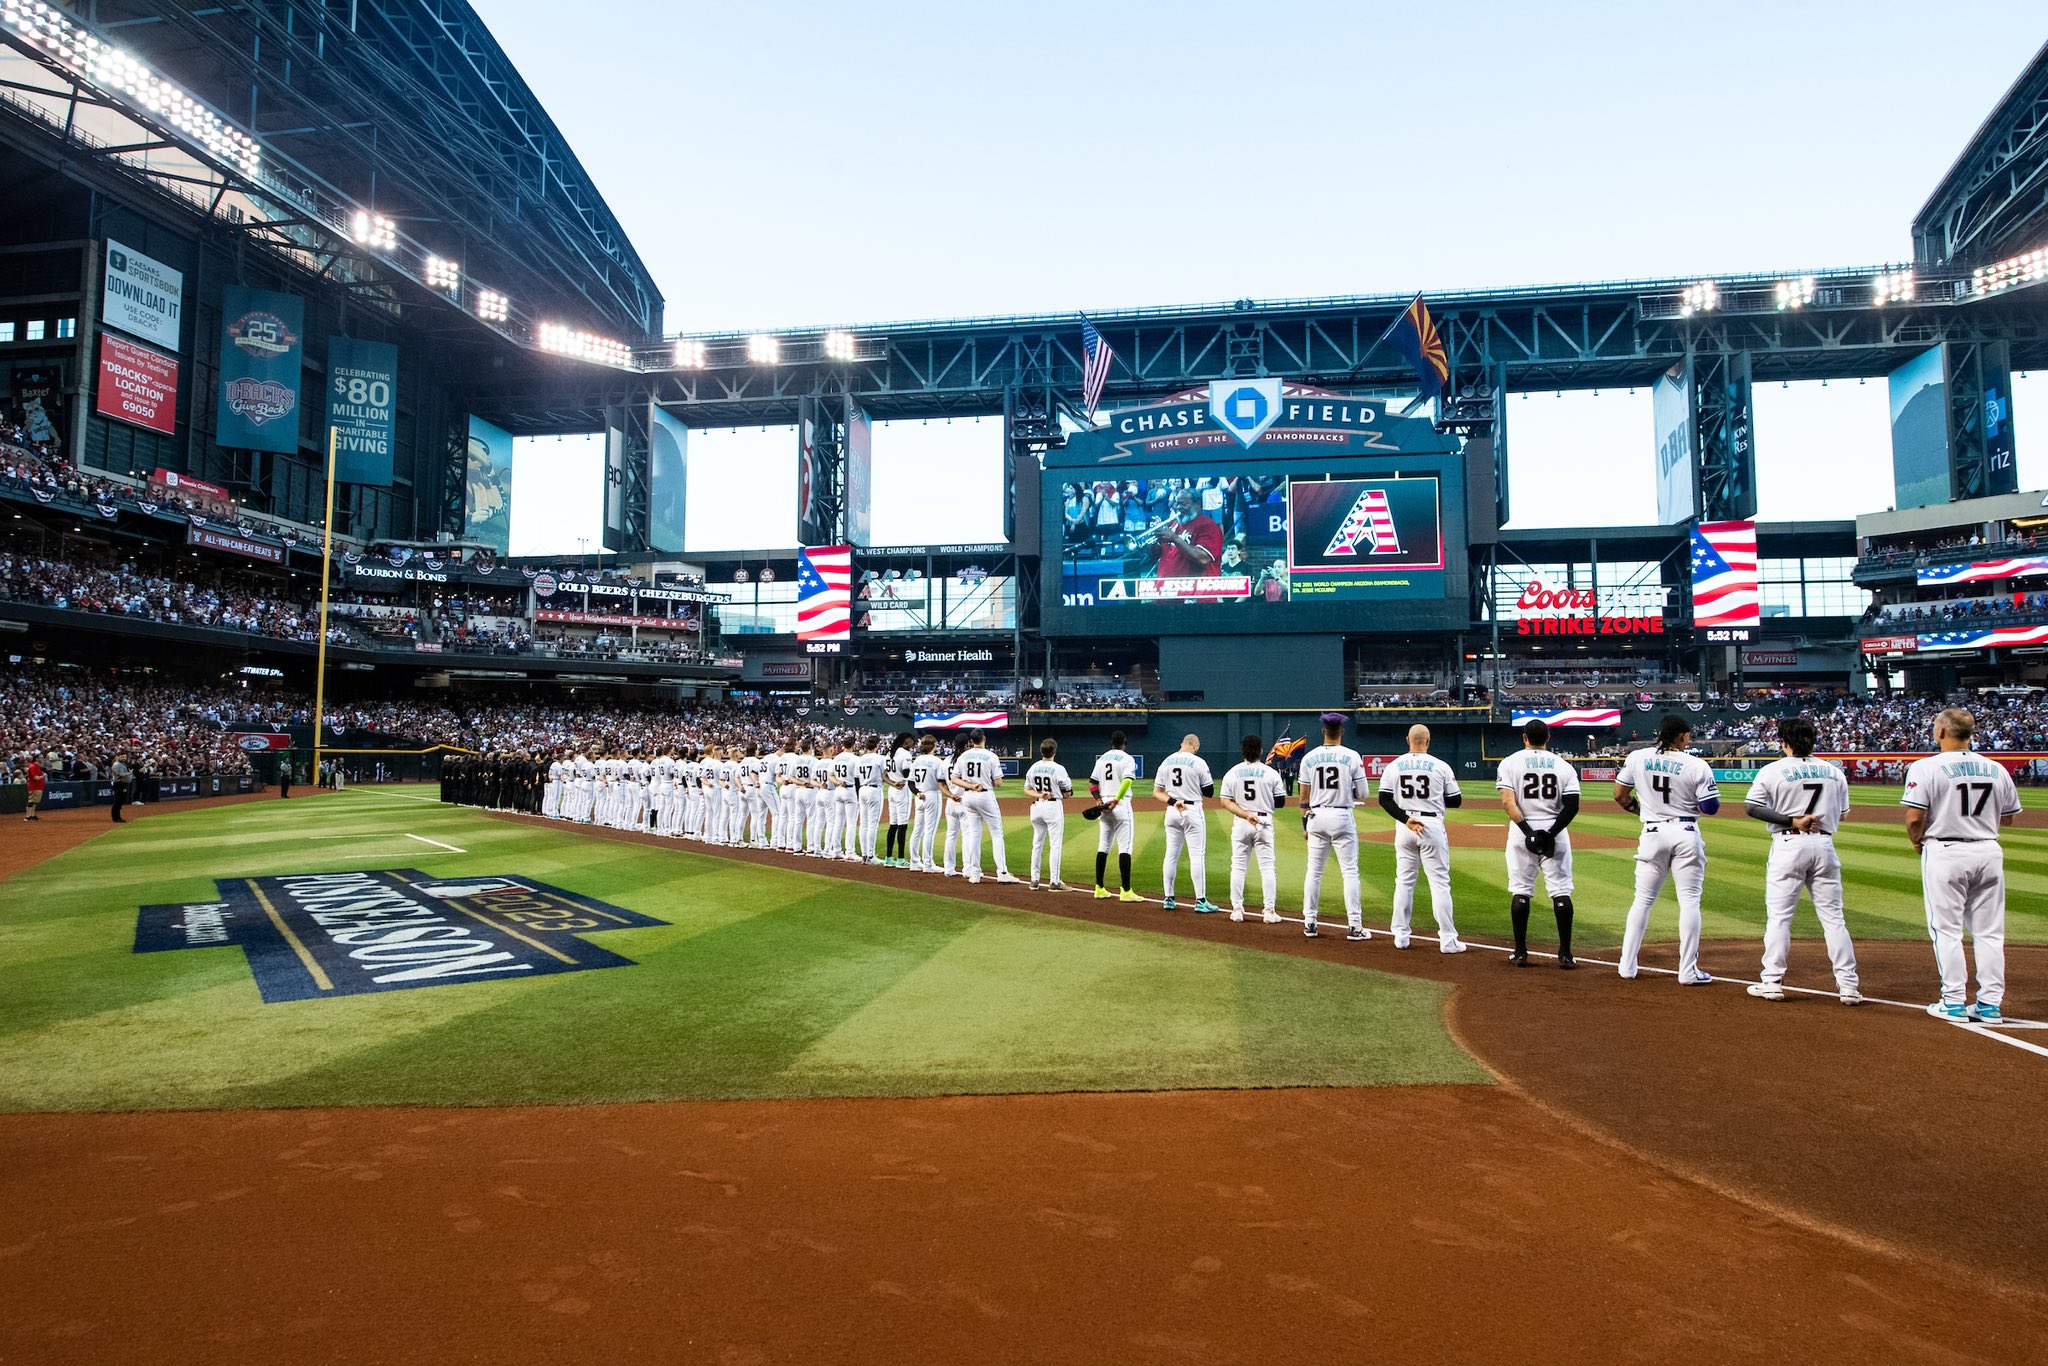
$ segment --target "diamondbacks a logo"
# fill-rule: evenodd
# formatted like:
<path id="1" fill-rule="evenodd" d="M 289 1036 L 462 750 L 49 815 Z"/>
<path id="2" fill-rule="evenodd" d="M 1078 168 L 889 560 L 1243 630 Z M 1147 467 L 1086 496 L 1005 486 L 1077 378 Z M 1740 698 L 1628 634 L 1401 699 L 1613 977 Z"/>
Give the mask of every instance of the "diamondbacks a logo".
<path id="1" fill-rule="evenodd" d="M 1357 555 L 1360 544 L 1365 542 L 1368 555 L 1400 555 L 1401 547 L 1398 532 L 1385 489 L 1369 486 L 1359 494 L 1344 522 L 1323 552 L 1325 557 L 1347 557 Z"/>
<path id="2" fill-rule="evenodd" d="M 1277 378 L 1255 379 L 1216 381 L 1210 385 L 1210 414 L 1218 424 L 1241 444 L 1250 447 L 1282 414 L 1281 380 Z"/>
<path id="3" fill-rule="evenodd" d="M 610 929 L 660 925 L 666 922 L 526 878 L 492 875 L 439 878 L 417 870 L 380 870 L 216 881 L 217 901 L 144 906 L 138 913 L 135 953 L 233 945 L 242 948 L 264 1001 L 274 1003 L 428 986 L 535 976 L 627 965 L 632 961 L 583 940 L 583 935 Z"/>

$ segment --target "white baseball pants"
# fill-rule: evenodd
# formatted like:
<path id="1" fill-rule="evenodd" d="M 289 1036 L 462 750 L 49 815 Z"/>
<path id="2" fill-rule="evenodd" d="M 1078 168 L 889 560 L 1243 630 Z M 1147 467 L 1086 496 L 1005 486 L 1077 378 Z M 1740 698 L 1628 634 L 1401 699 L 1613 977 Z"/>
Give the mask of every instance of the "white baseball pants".
<path id="1" fill-rule="evenodd" d="M 1841 864 L 1831 837 L 1822 833 L 1802 834 L 1782 832 L 1772 834 L 1766 881 L 1766 922 L 1761 981 L 1781 984 L 1787 970 L 1792 924 L 1802 888 L 1808 891 L 1823 929 L 1828 954 L 1839 991 L 1855 990 L 1859 981 L 1853 944 L 1844 919 Z"/>
<path id="2" fill-rule="evenodd" d="M 1163 895 L 1169 899 L 1174 898 L 1179 862 L 1184 848 L 1187 852 L 1193 889 L 1198 900 L 1206 900 L 1206 819 L 1201 809 L 1185 805 L 1169 808 L 1164 817 L 1165 849 L 1162 874 Z"/>
<path id="3" fill-rule="evenodd" d="M 1457 944 L 1448 862 L 1449 841 L 1442 820 L 1425 816 L 1419 835 L 1404 824 L 1395 828 L 1396 873 L 1391 922 L 1397 946 L 1410 942 L 1418 874 L 1426 876 L 1430 891 L 1430 910 L 1438 931 L 1440 947 Z"/>
<path id="4" fill-rule="evenodd" d="M 1674 882 L 1679 906 L 1680 958 L 1679 981 L 1688 982 L 1698 975 L 1698 952 L 1702 926 L 1702 900 L 1706 859 L 1703 840 L 1695 824 L 1667 821 L 1644 825 L 1636 857 L 1635 894 L 1627 919 L 1618 972 L 1624 979 L 1637 977 L 1639 953 L 1647 931 L 1651 911 L 1667 880 Z"/>
<path id="5" fill-rule="evenodd" d="M 1231 828 L 1231 869 L 1230 896 L 1232 910 L 1242 911 L 1248 862 L 1256 858 L 1261 880 L 1264 910 L 1273 910 L 1276 905 L 1276 863 L 1273 819 L 1269 817 L 1254 823 L 1236 816 Z"/>
<path id="6" fill-rule="evenodd" d="M 2005 977 L 2005 888 L 2002 847 L 1995 841 L 1943 841 L 1930 838 L 1923 841 L 1923 893 L 1945 1004 L 1963 1004 L 1967 1000 L 1968 970 L 1962 939 L 1966 931 L 1974 942 L 1978 1002 L 2002 1006 Z"/>
<path id="7" fill-rule="evenodd" d="M 1354 817 L 1350 808 L 1322 808 L 1311 812 L 1307 828 L 1307 855 L 1303 902 L 1303 917 L 1311 927 L 1317 922 L 1319 897 L 1326 861 L 1334 852 L 1342 878 L 1344 909 L 1349 927 L 1362 929 L 1362 913 L 1357 859 L 1358 839 Z"/>
<path id="8" fill-rule="evenodd" d="M 1030 866 L 1030 879 L 1034 882 L 1041 880 L 1041 868 L 1046 869 L 1044 881 L 1063 882 L 1064 804 L 1057 800 L 1041 800 L 1033 803 L 1029 811 L 1032 839 Z"/>

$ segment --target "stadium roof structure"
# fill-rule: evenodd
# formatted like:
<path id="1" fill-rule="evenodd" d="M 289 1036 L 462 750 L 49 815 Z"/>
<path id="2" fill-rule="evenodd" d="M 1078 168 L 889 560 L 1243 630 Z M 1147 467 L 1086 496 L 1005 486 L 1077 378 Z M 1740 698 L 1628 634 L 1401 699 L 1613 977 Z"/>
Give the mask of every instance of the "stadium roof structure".
<path id="1" fill-rule="evenodd" d="M 2044 44 L 1973 135 L 1913 221 L 1912 230 L 1916 259 L 1922 265 L 1982 264 L 2048 244 L 2048 44 Z"/>
<path id="2" fill-rule="evenodd" d="M 87 19 L 36 0 L 10 0 L 0 32 L 0 103 L 55 133 L 74 160 L 98 162 L 147 183 L 322 274 L 398 303 L 447 302 L 517 342 L 549 349 L 546 327 L 608 343 L 607 356 L 660 334 L 663 301 L 647 269 L 568 144 L 466 0 L 279 0 L 194 6 L 155 0 L 93 0 Z"/>

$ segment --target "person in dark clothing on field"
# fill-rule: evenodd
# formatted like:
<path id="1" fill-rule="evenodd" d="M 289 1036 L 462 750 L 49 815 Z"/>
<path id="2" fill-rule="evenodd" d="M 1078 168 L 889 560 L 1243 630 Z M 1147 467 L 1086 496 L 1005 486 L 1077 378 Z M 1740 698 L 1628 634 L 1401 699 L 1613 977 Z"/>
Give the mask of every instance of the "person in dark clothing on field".
<path id="1" fill-rule="evenodd" d="M 133 789 L 133 774 L 128 764 L 117 755 L 112 761 L 109 770 L 111 786 L 111 818 L 113 823 L 125 823 L 121 809 L 130 802 Z"/>
<path id="2" fill-rule="evenodd" d="M 280 761 L 277 772 L 280 798 L 289 798 L 293 777 L 293 765 L 289 759 Z"/>

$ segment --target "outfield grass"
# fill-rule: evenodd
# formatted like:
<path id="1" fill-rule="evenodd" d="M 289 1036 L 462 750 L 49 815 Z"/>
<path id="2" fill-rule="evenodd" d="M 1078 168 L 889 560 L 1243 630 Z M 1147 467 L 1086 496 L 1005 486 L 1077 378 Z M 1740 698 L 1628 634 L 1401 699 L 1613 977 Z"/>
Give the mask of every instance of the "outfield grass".
<path id="1" fill-rule="evenodd" d="M 644 847 L 442 807 L 417 789 L 362 789 L 273 802 L 151 815 L 0 884 L 0 1108 L 54 1110 L 385 1103 L 489 1103 L 1480 1082 L 1486 1077 L 1442 1032 L 1440 985 L 1316 961 L 999 908 L 941 895 L 850 884 L 808 868 L 770 869 L 676 847 Z M 408 866 L 443 874 L 522 874 L 671 922 L 594 936 L 634 966 L 272 1004 L 261 1001 L 240 947 L 132 953 L 139 904 L 211 901 L 215 878 Z M 467 851 L 453 854 L 407 837 L 420 835 Z"/>

